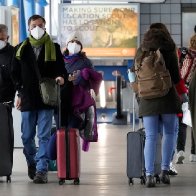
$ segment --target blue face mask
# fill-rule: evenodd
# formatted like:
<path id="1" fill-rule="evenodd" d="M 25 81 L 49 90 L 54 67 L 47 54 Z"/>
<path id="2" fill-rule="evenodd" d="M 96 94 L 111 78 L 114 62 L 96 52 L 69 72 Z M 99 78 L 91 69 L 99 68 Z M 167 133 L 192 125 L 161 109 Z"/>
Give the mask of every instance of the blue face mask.
<path id="1" fill-rule="evenodd" d="M 130 70 L 129 68 L 128 73 L 128 78 L 130 82 L 130 83 L 135 82 L 135 73 L 131 71 Z"/>

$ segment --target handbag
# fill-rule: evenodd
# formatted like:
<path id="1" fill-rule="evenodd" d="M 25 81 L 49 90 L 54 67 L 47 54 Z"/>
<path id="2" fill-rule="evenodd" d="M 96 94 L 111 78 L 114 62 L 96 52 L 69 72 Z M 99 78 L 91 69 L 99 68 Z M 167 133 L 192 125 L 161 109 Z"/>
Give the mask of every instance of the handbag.
<path id="1" fill-rule="evenodd" d="M 95 108 L 95 106 L 91 105 L 93 106 L 90 106 L 87 110 L 84 115 L 85 115 L 84 123 L 82 127 L 82 128 L 78 129 L 80 130 L 79 132 L 80 136 L 84 141 L 89 142 L 97 142 L 98 138 L 97 125 L 97 118 Z"/>
<path id="2" fill-rule="evenodd" d="M 41 96 L 42 98 L 42 102 L 43 100 L 44 104 L 52 106 L 57 106 L 58 104 L 58 86 L 55 80 L 50 78 L 42 78 L 39 83 Z"/>
<path id="3" fill-rule="evenodd" d="M 182 108 L 183 114 L 182 123 L 186 124 L 187 126 L 192 127 L 192 124 L 191 115 L 190 111 L 188 107 L 188 102 L 186 102 L 182 104 Z"/>
<path id="4" fill-rule="evenodd" d="M 37 64 L 36 64 L 35 68 L 37 76 L 39 80 L 39 84 L 41 97 L 44 104 L 51 106 L 58 106 L 58 85 L 56 81 L 54 80 L 56 79 L 48 78 L 41 78 L 41 77 Z"/>

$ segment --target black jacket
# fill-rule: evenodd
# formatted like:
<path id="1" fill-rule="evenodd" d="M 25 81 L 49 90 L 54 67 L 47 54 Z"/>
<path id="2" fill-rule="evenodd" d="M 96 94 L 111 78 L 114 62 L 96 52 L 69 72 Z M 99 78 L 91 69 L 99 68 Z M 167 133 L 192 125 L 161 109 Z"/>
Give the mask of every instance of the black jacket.
<path id="1" fill-rule="evenodd" d="M 11 69 L 11 63 L 14 52 L 14 47 L 7 43 L 7 44 L 4 48 L 0 50 L 0 102 L 6 102 L 13 101 L 14 99 L 15 94 L 15 90 L 13 82 L 11 78 L 10 67 Z"/>
<path id="2" fill-rule="evenodd" d="M 56 61 L 49 61 L 45 62 L 44 60 L 45 56 L 45 47 L 42 47 L 37 61 L 32 47 L 30 43 L 28 42 L 24 47 L 24 49 L 20 60 L 19 61 L 16 57 L 16 52 L 17 50 L 20 45 L 16 46 L 15 49 L 15 55 L 12 62 L 12 76 L 14 81 L 16 85 L 16 89 L 17 89 L 21 98 L 22 103 L 21 104 L 21 111 L 28 111 L 44 109 L 51 109 L 51 107 L 43 103 L 41 97 L 39 87 L 39 82 L 35 69 L 36 64 L 37 64 L 42 78 L 43 77 L 56 78 L 56 77 L 61 76 L 65 78 L 66 80 L 67 76 L 67 73 L 64 66 L 64 62 L 60 47 L 57 43 L 55 43 L 56 53 Z"/>

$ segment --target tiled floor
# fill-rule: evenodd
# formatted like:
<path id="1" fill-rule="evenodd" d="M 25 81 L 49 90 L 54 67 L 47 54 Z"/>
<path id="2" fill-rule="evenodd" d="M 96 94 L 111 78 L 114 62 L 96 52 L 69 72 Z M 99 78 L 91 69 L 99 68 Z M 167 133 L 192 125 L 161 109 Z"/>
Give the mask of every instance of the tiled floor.
<path id="1" fill-rule="evenodd" d="M 139 180 L 135 180 L 135 184 L 130 186 L 128 184 L 128 180 L 126 174 L 126 134 L 131 129 L 130 126 L 123 126 L 105 125 L 103 124 L 99 126 L 99 142 L 91 144 L 89 152 L 81 152 L 81 170 L 80 185 L 73 185 L 72 182 L 67 182 L 63 185 L 60 186 L 55 172 L 49 172 L 49 180 L 48 184 L 38 185 L 39 184 L 34 184 L 28 179 L 26 163 L 21 149 L 14 149 L 14 165 L 13 170 L 12 181 L 9 185 L 5 182 L 5 178 L 0 178 L 0 196 L 61 196 L 65 195 L 82 196 L 131 196 L 129 195 L 137 196 L 178 195 L 195 196 L 196 190 L 196 163 L 190 163 L 188 160 L 189 146 L 187 147 L 186 162 L 182 165 L 177 165 L 179 175 L 171 178 L 171 186 L 166 186 L 162 184 L 158 185 L 154 188 L 147 188 L 143 185 L 141 185 Z M 190 141 L 189 136 L 187 136 L 188 142 Z"/>

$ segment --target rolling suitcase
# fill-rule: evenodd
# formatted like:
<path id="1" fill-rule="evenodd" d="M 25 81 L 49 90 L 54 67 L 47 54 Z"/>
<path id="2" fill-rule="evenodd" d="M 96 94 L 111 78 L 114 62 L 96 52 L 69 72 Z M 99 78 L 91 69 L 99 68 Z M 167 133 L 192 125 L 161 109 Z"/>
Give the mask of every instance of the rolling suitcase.
<path id="1" fill-rule="evenodd" d="M 10 106 L 6 103 L 0 103 L 0 156 L 1 154 L 0 163 L 0 176 L 6 176 L 7 178 L 7 182 L 11 182 L 11 178 L 13 163 L 13 151 L 14 141 L 13 122 L 12 115 Z"/>
<path id="2" fill-rule="evenodd" d="M 74 185 L 78 185 L 80 181 L 79 179 L 80 173 L 80 139 L 78 130 L 73 128 L 67 129 L 60 126 L 61 125 L 60 108 L 60 94 L 59 97 L 59 104 L 58 111 L 59 109 L 58 116 L 59 116 L 58 120 L 57 131 L 57 173 L 59 180 L 59 185 L 65 184 L 65 180 L 74 180 Z"/>
<path id="3" fill-rule="evenodd" d="M 77 130 L 72 128 L 68 129 L 70 130 L 65 130 L 64 128 L 60 128 L 57 132 L 57 171 L 60 185 L 64 184 L 65 180 L 74 180 L 75 185 L 79 184 L 80 166 L 80 145 L 79 134 Z"/>
<path id="4" fill-rule="evenodd" d="M 133 105 L 133 131 L 127 133 L 127 176 L 129 180 L 129 185 L 134 183 L 133 179 L 135 178 L 139 178 L 142 185 L 146 183 L 145 167 L 144 160 L 144 151 L 145 137 L 145 133 L 144 128 L 139 128 L 136 132 L 135 129 L 135 96 L 134 94 Z M 159 182 L 160 184 L 160 179 L 159 175 L 161 172 L 161 136 L 159 133 L 157 144 L 156 156 L 155 163 L 155 176 L 157 184 Z"/>

